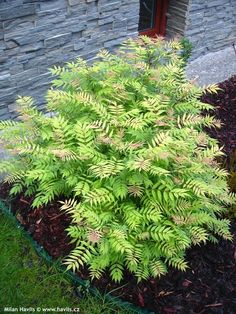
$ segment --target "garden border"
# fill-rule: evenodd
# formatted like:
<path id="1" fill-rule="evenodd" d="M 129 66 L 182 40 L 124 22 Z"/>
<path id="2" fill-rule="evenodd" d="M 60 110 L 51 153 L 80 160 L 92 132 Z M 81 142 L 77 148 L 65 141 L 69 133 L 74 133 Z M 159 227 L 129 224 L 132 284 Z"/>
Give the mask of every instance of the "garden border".
<path id="1" fill-rule="evenodd" d="M 73 285 L 77 285 L 87 290 L 92 296 L 97 296 L 102 293 L 98 289 L 88 285 L 86 280 L 84 280 L 77 276 L 71 271 L 66 271 L 66 267 L 65 267 L 58 263 L 52 260 L 52 257 L 45 251 L 43 247 L 38 244 L 31 236 L 29 232 L 24 229 L 23 227 L 13 214 L 11 210 L 11 204 L 5 200 L 0 198 L 0 211 L 5 215 L 10 218 L 21 231 L 24 236 L 28 239 L 35 250 L 39 256 L 45 260 L 49 264 L 54 265 L 59 272 L 64 274 L 72 283 Z M 125 310 L 129 309 L 138 314 L 156 314 L 146 309 L 142 309 L 136 306 L 129 302 L 123 300 L 117 297 L 114 297 L 108 294 L 105 294 L 104 297 L 106 301 L 112 301 L 116 305 Z"/>

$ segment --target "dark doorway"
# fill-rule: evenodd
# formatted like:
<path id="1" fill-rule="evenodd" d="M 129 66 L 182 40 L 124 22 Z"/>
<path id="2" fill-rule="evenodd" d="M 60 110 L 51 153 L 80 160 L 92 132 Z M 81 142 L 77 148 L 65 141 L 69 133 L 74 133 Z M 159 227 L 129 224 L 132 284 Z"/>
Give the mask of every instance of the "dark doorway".
<path id="1" fill-rule="evenodd" d="M 165 36 L 166 20 L 166 14 L 167 10 L 168 0 L 140 0 L 140 12 L 139 29 L 139 33 L 142 35 L 152 36 L 159 35 Z"/>

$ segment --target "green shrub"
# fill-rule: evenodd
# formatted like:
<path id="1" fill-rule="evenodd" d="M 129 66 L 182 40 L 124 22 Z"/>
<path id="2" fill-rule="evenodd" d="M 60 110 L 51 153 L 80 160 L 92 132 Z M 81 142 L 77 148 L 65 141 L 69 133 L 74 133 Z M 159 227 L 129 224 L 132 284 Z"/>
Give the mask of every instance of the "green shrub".
<path id="1" fill-rule="evenodd" d="M 47 93 L 47 110 L 54 113 L 50 116 L 46 116 L 36 110 L 31 98 L 20 98 L 18 102 L 21 121 L 1 121 L 2 143 L 15 157 L 0 164 L 1 171 L 9 171 L 6 181 L 14 184 L 10 192 L 14 194 L 24 191 L 28 195 L 34 195 L 33 207 L 37 207 L 57 199 L 67 199 L 61 207 L 73 217 L 73 222 L 68 229 L 68 233 L 76 244 L 76 248 L 65 261 L 69 268 L 75 269 L 88 265 L 92 278 L 98 277 L 105 271 L 109 271 L 113 280 L 120 281 L 126 268 L 140 280 L 159 276 L 167 272 L 167 267 L 172 266 L 184 271 L 188 267 L 184 257 L 186 249 L 193 245 L 204 243 L 208 240 L 215 242 L 217 234 L 226 239 L 231 239 L 228 220 L 220 219 L 220 215 L 233 200 L 233 196 L 229 194 L 226 177 L 228 173 L 221 169 L 214 158 L 223 154 L 216 141 L 202 131 L 205 126 L 219 126 L 219 122 L 210 116 L 201 116 L 201 110 L 211 110 L 213 106 L 199 102 L 202 90 L 186 80 L 183 68 L 183 60 L 177 56 L 181 45 L 177 42 L 165 42 L 159 39 L 153 41 L 144 36 L 135 41 L 128 41 L 116 56 L 103 51 L 97 56 L 101 59 L 90 66 L 80 59 L 63 67 L 53 68 L 52 73 L 58 77 L 53 83 L 53 88 Z M 207 89 L 213 92 L 217 91 L 217 86 L 212 86 Z"/>
<path id="2" fill-rule="evenodd" d="M 181 48 L 182 48 L 181 52 L 181 56 L 185 64 L 187 63 L 191 55 L 193 47 L 192 43 L 187 38 L 183 37 L 180 40 Z"/>

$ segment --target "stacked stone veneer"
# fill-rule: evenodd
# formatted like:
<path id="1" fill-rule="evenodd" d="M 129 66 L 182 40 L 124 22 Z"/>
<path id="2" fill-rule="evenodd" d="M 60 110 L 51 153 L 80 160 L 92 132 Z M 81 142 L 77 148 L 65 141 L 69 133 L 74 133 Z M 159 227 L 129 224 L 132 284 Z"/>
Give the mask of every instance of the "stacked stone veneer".
<path id="1" fill-rule="evenodd" d="M 177 34 L 187 37 L 193 43 L 193 51 L 192 58 L 195 58 L 208 52 L 216 51 L 230 46 L 234 43 L 236 43 L 236 0 L 169 0 L 169 6 L 167 24 L 167 35 L 172 37 Z"/>
<path id="2" fill-rule="evenodd" d="M 6 119 L 14 117 L 15 101 L 17 95 L 31 95 L 36 99 L 39 106 L 44 104 L 45 94 L 51 79 L 48 68 L 56 64 L 62 64 L 79 56 L 91 60 L 100 48 L 115 49 L 125 38 L 138 35 L 139 9 L 140 0 L 0 0 L 0 119 Z M 167 17 L 167 35 L 172 37 L 177 34 L 189 38 L 193 45 L 193 59 L 208 52 L 219 50 L 236 43 L 236 0 L 169 0 L 169 6 Z"/>
<path id="3" fill-rule="evenodd" d="M 186 18 L 188 10 L 189 0 L 168 0 L 169 4 L 168 3 L 167 23 L 166 32 L 168 37 L 173 37 L 177 34 L 181 36 L 184 36 L 185 29 L 186 23 Z"/>
<path id="4" fill-rule="evenodd" d="M 191 0 L 189 4 L 186 23 L 185 36 L 189 38 L 193 44 L 194 48 L 193 55 L 195 58 L 208 52 L 216 51 L 231 46 L 234 42 L 236 45 L 236 0 Z"/>
<path id="5" fill-rule="evenodd" d="M 119 45 L 125 38 L 137 35 L 139 16 L 139 0 L 0 0 L 0 119 L 6 119 L 14 117 L 15 101 L 17 95 L 30 95 L 34 97 L 39 105 L 43 105 L 46 90 L 51 79 L 48 68 L 56 64 L 62 64 L 79 56 L 90 59 L 102 48 L 113 49 Z"/>

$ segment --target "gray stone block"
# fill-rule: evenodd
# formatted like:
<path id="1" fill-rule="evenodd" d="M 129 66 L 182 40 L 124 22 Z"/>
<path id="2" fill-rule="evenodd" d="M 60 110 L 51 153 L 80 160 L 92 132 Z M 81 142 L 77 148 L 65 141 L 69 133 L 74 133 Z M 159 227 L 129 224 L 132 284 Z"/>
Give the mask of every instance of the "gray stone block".
<path id="1" fill-rule="evenodd" d="M 3 21 L 16 18 L 24 17 L 26 16 L 35 14 L 36 11 L 35 6 L 34 4 L 27 4 L 23 5 L 17 6 L 12 6 L 10 5 L 7 7 L 3 9 L 0 9 L 0 21 Z"/>
<path id="2" fill-rule="evenodd" d="M 10 73 L 6 72 L 4 75 L 4 73 L 0 74 L 0 89 L 5 88 L 9 88 L 11 83 L 10 78 L 11 77 Z"/>
<path id="3" fill-rule="evenodd" d="M 5 20 L 3 23 L 3 27 L 5 32 L 15 32 L 19 30 L 22 32 L 23 30 L 27 32 L 28 29 L 34 27 L 34 24 L 36 17 L 35 15 L 31 15 L 33 16 L 28 16 L 9 20 Z"/>
<path id="4" fill-rule="evenodd" d="M 74 43 L 74 51 L 77 51 L 83 49 L 85 46 L 85 41 L 81 42 L 78 42 Z"/>
<path id="5" fill-rule="evenodd" d="M 71 33 L 67 33 L 65 34 L 61 34 L 45 39 L 44 43 L 46 48 L 50 48 L 59 47 L 69 42 L 72 36 L 72 34 Z"/>
<path id="6" fill-rule="evenodd" d="M 39 3 L 44 1 L 44 2 L 48 1 L 52 1 L 50 0 L 23 0 L 23 4 L 28 3 Z"/>
<path id="7" fill-rule="evenodd" d="M 20 52 L 22 53 L 26 53 L 24 52 L 28 53 L 37 51 L 43 48 L 44 48 L 44 43 L 41 39 L 41 41 L 37 41 L 36 43 L 24 45 L 20 47 Z"/>
<path id="8" fill-rule="evenodd" d="M 74 33 L 75 32 L 80 32 L 86 29 L 87 25 L 87 21 L 78 17 L 74 17 L 76 18 L 72 18 L 68 19 L 61 24 L 61 27 L 64 32 L 66 32 L 66 31 Z"/>
<path id="9" fill-rule="evenodd" d="M 16 88 L 14 87 L 9 87 L 11 88 L 6 88 L 0 89 L 0 103 L 5 102 L 6 102 L 6 103 L 15 101 L 16 96 L 15 91 L 16 93 Z"/>
<path id="10" fill-rule="evenodd" d="M 68 4 L 67 1 L 68 0 L 62 0 L 58 1 L 58 0 L 56 1 L 40 1 L 40 11 L 47 11 L 55 9 L 66 9 Z"/>
<path id="11" fill-rule="evenodd" d="M 113 12 L 121 7 L 122 3 L 121 1 L 112 2 L 114 1 L 110 2 L 107 4 L 102 5 L 102 4 L 98 6 L 98 8 L 99 12 L 103 13 L 104 12 L 108 12 L 112 11 Z"/>
<path id="12" fill-rule="evenodd" d="M 13 41 L 19 46 L 26 45 L 38 42 L 40 40 L 41 40 L 40 34 L 34 34 L 34 30 L 32 27 L 32 32 L 31 34 L 29 30 L 28 33 L 25 34 L 21 31 L 19 31 L 15 33 L 8 33 L 4 35 L 4 39 L 6 42 L 9 41 Z"/>
<path id="13" fill-rule="evenodd" d="M 41 67 L 46 68 L 47 66 L 47 59 L 45 55 L 37 57 L 36 57 L 27 61 L 24 65 L 24 69 L 26 70 L 36 68 L 36 69 Z"/>
<path id="14" fill-rule="evenodd" d="M 69 5 L 72 6 L 78 5 L 81 1 L 79 0 L 68 0 Z"/>
<path id="15" fill-rule="evenodd" d="M 99 27 L 99 31 L 103 31 L 101 32 L 111 30 L 113 29 L 113 22 L 109 23 L 107 23 L 103 25 L 100 25 Z"/>
<path id="16" fill-rule="evenodd" d="M 104 47 L 107 48 L 115 47 L 120 45 L 126 38 L 125 36 L 114 40 L 108 41 L 104 43 Z"/>
<path id="17" fill-rule="evenodd" d="M 8 58 L 6 55 L 0 55 L 0 65 L 7 62 Z"/>

